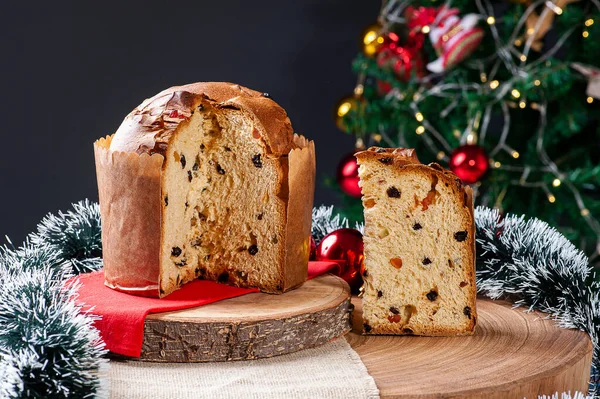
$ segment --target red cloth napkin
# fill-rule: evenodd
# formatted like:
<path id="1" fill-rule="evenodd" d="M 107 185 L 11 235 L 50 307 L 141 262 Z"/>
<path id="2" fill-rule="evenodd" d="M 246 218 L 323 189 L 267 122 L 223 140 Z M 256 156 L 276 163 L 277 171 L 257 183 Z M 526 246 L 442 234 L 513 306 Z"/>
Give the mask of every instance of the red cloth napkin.
<path id="1" fill-rule="evenodd" d="M 192 308 L 259 291 L 255 289 L 239 288 L 204 280 L 195 280 L 185 285 L 180 289 L 162 299 L 141 297 L 131 295 L 113 290 L 105 286 L 103 271 L 79 275 L 75 280 L 81 283 L 78 293 L 77 303 L 83 305 L 83 309 L 101 317 L 93 323 L 98 330 L 109 351 L 126 356 L 140 358 L 143 340 L 145 318 L 148 314 Z M 309 262 L 308 277 L 310 279 L 335 269 L 339 272 L 339 264 L 332 262 Z"/>

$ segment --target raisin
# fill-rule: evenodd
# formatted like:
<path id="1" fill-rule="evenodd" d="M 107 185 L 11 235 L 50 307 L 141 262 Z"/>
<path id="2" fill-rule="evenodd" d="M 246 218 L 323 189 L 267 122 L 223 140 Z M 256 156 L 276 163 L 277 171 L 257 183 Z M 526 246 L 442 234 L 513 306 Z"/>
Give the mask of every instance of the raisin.
<path id="1" fill-rule="evenodd" d="M 226 152 L 231 152 L 232 151 L 230 147 L 225 146 L 224 148 Z"/>
<path id="2" fill-rule="evenodd" d="M 165 206 L 168 206 L 168 196 L 165 196 L 164 199 Z"/>
<path id="3" fill-rule="evenodd" d="M 179 267 L 182 267 L 187 265 L 187 259 L 184 258 L 177 262 L 174 262 L 175 265 Z"/>
<path id="4" fill-rule="evenodd" d="M 200 145 L 200 149 L 202 152 L 205 148 L 205 145 L 203 144 Z"/>
<path id="5" fill-rule="evenodd" d="M 191 182 L 192 182 L 193 177 L 191 171 L 188 170 L 187 174 L 188 176 L 188 181 Z"/>
<path id="6" fill-rule="evenodd" d="M 451 259 L 448 259 L 448 266 L 453 269 L 454 269 L 454 264 Z"/>
<path id="7" fill-rule="evenodd" d="M 427 257 L 425 257 L 422 262 L 423 265 L 428 265 L 432 263 L 432 261 Z"/>
<path id="8" fill-rule="evenodd" d="M 262 96 L 266 98 L 271 98 L 271 95 L 269 93 L 265 92 L 261 94 L 263 95 Z"/>
<path id="9" fill-rule="evenodd" d="M 161 295 L 164 295 L 165 291 L 161 288 L 159 291 Z"/>
<path id="10" fill-rule="evenodd" d="M 393 158 L 389 157 L 386 157 L 378 159 L 381 163 L 388 165 L 393 163 Z"/>
<path id="11" fill-rule="evenodd" d="M 454 233 L 454 239 L 459 242 L 462 242 L 466 240 L 468 235 L 467 231 L 461 231 Z"/>
<path id="12" fill-rule="evenodd" d="M 282 285 L 277 285 L 276 288 L 277 291 L 281 291 L 283 290 Z"/>
<path id="13" fill-rule="evenodd" d="M 262 168 L 263 165 L 261 159 L 261 155 L 259 154 L 257 154 L 252 157 L 252 161 L 255 167 L 260 168 Z"/>
<path id="14" fill-rule="evenodd" d="M 378 298 L 381 298 L 383 295 L 382 291 L 380 290 L 378 290 L 377 295 Z"/>
<path id="15" fill-rule="evenodd" d="M 186 200 L 185 205 L 186 210 L 189 206 L 189 204 Z"/>
<path id="16" fill-rule="evenodd" d="M 432 290 L 426 294 L 427 298 L 427 299 L 431 301 L 435 301 L 437 299 L 438 295 L 437 291 L 433 290 Z"/>
<path id="17" fill-rule="evenodd" d="M 467 282 L 463 281 L 458 285 L 461 287 L 461 288 L 467 286 L 468 284 Z"/>
<path id="18" fill-rule="evenodd" d="M 471 318 L 471 308 L 468 306 L 466 306 L 463 310 L 463 314 L 469 318 L 470 320 Z"/>
<path id="19" fill-rule="evenodd" d="M 390 264 L 397 269 L 401 268 L 402 266 L 402 259 L 398 257 L 394 258 L 391 258 L 390 260 Z"/>
<path id="20" fill-rule="evenodd" d="M 413 226 L 413 230 L 418 230 L 422 229 L 422 228 L 421 224 L 417 223 L 416 222 Z"/>
<path id="21" fill-rule="evenodd" d="M 365 268 L 362 275 L 364 276 L 362 277 L 367 277 L 369 274 L 367 270 Z"/>
<path id="22" fill-rule="evenodd" d="M 259 213 L 257 216 L 257 220 L 262 220 L 264 215 L 264 213 Z"/>
<path id="23" fill-rule="evenodd" d="M 403 333 L 408 334 L 413 334 L 413 330 L 410 328 L 404 328 L 403 331 Z"/>
<path id="24" fill-rule="evenodd" d="M 401 193 L 400 192 L 396 187 L 392 186 L 388 188 L 386 192 L 387 192 L 388 197 L 395 198 L 399 198 L 401 197 Z"/>
<path id="25" fill-rule="evenodd" d="M 208 254 L 204 256 L 204 261 L 208 261 L 210 259 L 211 255 L 209 254 Z"/>
<path id="26" fill-rule="evenodd" d="M 173 247 L 172 250 L 171 255 L 177 257 L 181 255 L 182 251 L 179 247 Z"/>
<path id="27" fill-rule="evenodd" d="M 223 175 L 225 174 L 225 170 L 223 169 L 222 168 L 218 163 L 216 166 L 217 173 Z"/>
<path id="28" fill-rule="evenodd" d="M 255 255 L 258 253 L 258 248 L 257 246 L 253 244 L 248 248 L 248 252 L 252 255 L 254 256 Z"/>
<path id="29" fill-rule="evenodd" d="M 366 333 L 368 333 L 372 330 L 371 326 L 365 323 L 364 325 L 363 323 L 363 328 Z"/>
<path id="30" fill-rule="evenodd" d="M 180 162 L 182 166 L 182 169 L 185 168 L 186 164 L 186 159 L 184 155 L 182 154 L 180 158 Z"/>
<path id="31" fill-rule="evenodd" d="M 204 213 L 198 212 L 198 216 L 200 220 L 204 222 L 204 221 L 208 220 L 207 219 L 206 215 L 202 214 Z"/>
<path id="32" fill-rule="evenodd" d="M 195 162 L 192 168 L 193 171 L 197 171 L 199 169 L 199 165 L 198 162 Z"/>
<path id="33" fill-rule="evenodd" d="M 394 307 L 390 307 L 389 311 L 392 313 L 396 315 L 399 314 L 399 310 L 398 309 Z"/>
<path id="34" fill-rule="evenodd" d="M 222 272 L 218 277 L 218 282 L 223 283 L 227 282 L 229 279 L 229 274 L 226 272 Z"/>

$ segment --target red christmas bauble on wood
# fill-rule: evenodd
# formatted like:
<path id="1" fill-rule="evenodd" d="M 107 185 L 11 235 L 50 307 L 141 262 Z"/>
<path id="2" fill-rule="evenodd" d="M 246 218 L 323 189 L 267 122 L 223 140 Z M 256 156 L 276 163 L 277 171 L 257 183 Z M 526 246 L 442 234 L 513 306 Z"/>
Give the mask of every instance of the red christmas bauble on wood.
<path id="1" fill-rule="evenodd" d="M 333 231 L 323 238 L 317 247 L 316 254 L 317 261 L 331 261 L 340 264 L 340 272 L 339 276 L 345 280 L 350 286 L 353 293 L 357 294 L 363 282 L 361 272 L 364 260 L 363 243 L 362 235 L 358 230 L 349 228 L 344 228 Z"/>
<path id="2" fill-rule="evenodd" d="M 344 193 L 357 198 L 361 197 L 361 190 L 358 184 L 359 180 L 358 173 L 358 165 L 353 152 L 343 157 L 338 166 L 336 175 L 336 179 L 341 188 Z"/>
<path id="3" fill-rule="evenodd" d="M 489 169 L 489 160 L 488 156 L 483 148 L 477 145 L 464 145 L 455 149 L 452 153 L 450 157 L 449 167 L 464 183 L 469 184 L 475 183 L 481 180 L 481 179 Z"/>

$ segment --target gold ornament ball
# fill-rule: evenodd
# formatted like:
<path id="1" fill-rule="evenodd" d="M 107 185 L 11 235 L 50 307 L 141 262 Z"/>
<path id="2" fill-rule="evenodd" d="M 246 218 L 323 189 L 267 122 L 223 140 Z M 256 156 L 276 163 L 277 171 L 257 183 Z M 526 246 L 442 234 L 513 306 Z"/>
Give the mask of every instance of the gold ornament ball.
<path id="1" fill-rule="evenodd" d="M 384 37 L 380 33 L 382 29 L 381 25 L 376 23 L 368 26 L 364 29 L 361 35 L 361 47 L 364 54 L 369 57 L 374 58 L 379 48 L 384 42 Z"/>
<path id="2" fill-rule="evenodd" d="M 334 109 L 334 119 L 336 124 L 339 129 L 345 132 L 348 132 L 348 128 L 345 119 L 349 113 L 358 111 L 362 104 L 362 99 L 351 95 L 342 98 L 336 105 Z"/>

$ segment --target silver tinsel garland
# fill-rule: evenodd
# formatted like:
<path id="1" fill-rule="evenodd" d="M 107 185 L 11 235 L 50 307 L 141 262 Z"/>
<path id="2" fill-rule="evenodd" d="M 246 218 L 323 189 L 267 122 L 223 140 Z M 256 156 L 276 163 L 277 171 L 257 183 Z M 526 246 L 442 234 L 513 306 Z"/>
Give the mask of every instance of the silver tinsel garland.
<path id="1" fill-rule="evenodd" d="M 105 352 L 97 331 L 92 326 L 93 317 L 81 311 L 75 304 L 76 286 L 65 289 L 63 282 L 72 275 L 101 268 L 101 234 L 98 204 L 85 201 L 73 205 L 73 210 L 45 217 L 34 234 L 18 249 L 6 247 L 0 248 L 0 284 L 3 288 L 0 293 L 0 398 L 46 397 L 53 398 L 102 396 L 100 390 L 103 380 L 101 372 L 106 363 L 103 357 Z M 492 298 L 511 297 L 517 305 L 545 312 L 562 327 L 580 329 L 590 334 L 594 347 L 594 364 L 589 396 L 579 393 L 554 395 L 553 399 L 585 399 L 598 398 L 598 375 L 596 371 L 599 363 L 598 330 L 600 323 L 599 285 L 592 274 L 587 258 L 559 233 L 542 221 L 509 215 L 502 217 L 496 210 L 480 207 L 476 211 L 477 239 L 477 281 L 479 293 Z M 348 221 L 335 213 L 333 207 L 313 208 L 313 235 L 317 243 L 330 232 L 348 226 Z"/>
<path id="2" fill-rule="evenodd" d="M 98 332 L 92 325 L 94 319 L 75 304 L 77 285 L 65 286 L 64 282 L 78 272 L 91 269 L 85 265 L 98 264 L 97 260 L 88 261 L 85 257 L 94 253 L 94 248 L 101 248 L 100 236 L 94 241 L 95 235 L 85 236 L 100 222 L 97 204 L 83 202 L 74 205 L 74 210 L 58 216 L 48 215 L 40 225 L 37 234 L 30 236 L 20 248 L 5 246 L 0 248 L 0 348 L 0 398 L 88 398 L 106 396 L 102 391 L 102 374 L 107 365 L 104 347 Z M 70 252 L 77 246 L 84 249 L 81 254 Z M 62 237 L 59 231 L 60 227 L 66 229 Z M 90 245 L 91 250 L 86 249 L 85 245 Z"/>

